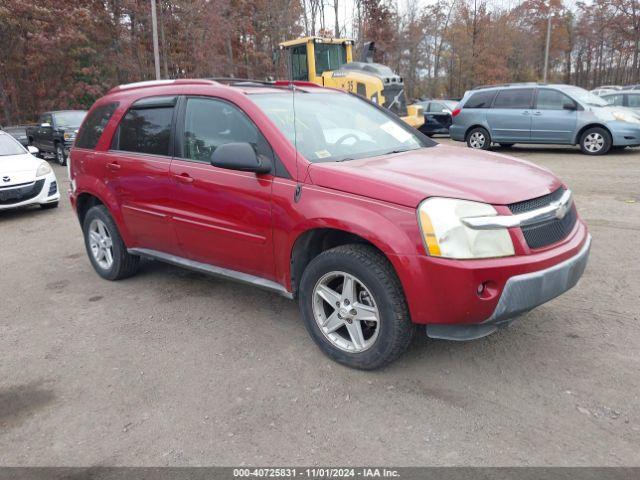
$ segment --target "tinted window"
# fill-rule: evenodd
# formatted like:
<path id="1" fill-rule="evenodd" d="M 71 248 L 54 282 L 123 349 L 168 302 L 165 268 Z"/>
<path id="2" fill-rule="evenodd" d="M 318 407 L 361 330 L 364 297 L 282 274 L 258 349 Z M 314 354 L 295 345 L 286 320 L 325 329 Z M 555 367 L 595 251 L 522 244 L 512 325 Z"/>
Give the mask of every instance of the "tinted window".
<path id="1" fill-rule="evenodd" d="M 623 106 L 623 95 L 621 94 L 616 94 L 612 95 L 609 95 L 601 97 L 607 102 L 607 104 L 617 106 Z"/>
<path id="2" fill-rule="evenodd" d="M 576 103 L 565 95 L 559 91 L 547 89 L 539 89 L 537 96 L 536 108 L 542 110 L 562 110 L 565 103 Z"/>
<path id="3" fill-rule="evenodd" d="M 531 102 L 533 89 L 504 89 L 499 92 L 494 103 L 493 108 L 512 109 L 525 109 L 531 107 Z"/>
<path id="4" fill-rule="evenodd" d="M 162 107 L 158 108 L 138 109 L 129 110 L 121 121 L 116 135 L 113 142 L 113 148 L 126 151 L 160 155 L 169 155 L 169 149 L 171 126 L 173 111 L 173 107 Z"/>
<path id="5" fill-rule="evenodd" d="M 431 102 L 429 106 L 429 110 L 428 111 L 432 113 L 442 113 L 446 111 L 444 110 L 449 110 L 448 107 L 440 103 L 435 102 Z"/>
<path id="6" fill-rule="evenodd" d="M 628 106 L 632 108 L 640 108 L 640 94 L 628 94 Z"/>
<path id="7" fill-rule="evenodd" d="M 109 120 L 117 107 L 118 103 L 109 103 L 95 108 L 87 117 L 83 124 L 76 140 L 75 145 L 80 148 L 86 148 L 93 149 L 98 142 Z"/>
<path id="8" fill-rule="evenodd" d="M 59 112 L 54 114 L 55 121 L 56 127 L 61 128 L 76 128 L 80 126 L 86 115 L 87 111 L 68 111 L 64 112 Z"/>
<path id="9" fill-rule="evenodd" d="M 291 49 L 291 72 L 293 80 L 308 80 L 307 60 L 306 45 L 300 45 Z"/>
<path id="10" fill-rule="evenodd" d="M 53 122 L 52 115 L 50 114 L 43 114 L 39 122 L 40 124 L 45 123 L 49 123 L 51 126 Z"/>
<path id="11" fill-rule="evenodd" d="M 473 94 L 465 104 L 463 108 L 490 108 L 491 104 L 496 93 L 495 91 L 482 91 Z"/>
<path id="12" fill-rule="evenodd" d="M 316 74 L 321 75 L 324 71 L 337 69 L 341 66 L 346 63 L 346 46 L 339 44 L 330 44 L 316 43 L 314 47 L 316 63 Z"/>
<path id="13" fill-rule="evenodd" d="M 209 163 L 213 152 L 218 146 L 229 143 L 244 142 L 252 144 L 258 154 L 272 158 L 271 149 L 266 141 L 246 115 L 236 107 L 224 101 L 202 98 L 188 98 L 186 107 L 183 140 L 183 158 Z"/>

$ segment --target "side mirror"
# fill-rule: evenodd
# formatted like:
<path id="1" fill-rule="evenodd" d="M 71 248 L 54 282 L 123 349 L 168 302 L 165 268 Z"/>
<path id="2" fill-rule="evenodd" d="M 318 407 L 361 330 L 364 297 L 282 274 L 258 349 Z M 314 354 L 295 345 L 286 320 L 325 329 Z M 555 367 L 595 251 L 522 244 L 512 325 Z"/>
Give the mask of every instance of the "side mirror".
<path id="1" fill-rule="evenodd" d="M 258 157 L 252 145 L 248 143 L 229 143 L 218 146 L 214 151 L 211 157 L 211 164 L 216 167 L 234 170 L 253 172 L 260 174 L 269 173 L 272 167 L 271 162 L 267 159 L 263 157 Z"/>
<path id="2" fill-rule="evenodd" d="M 451 115 L 452 113 L 453 112 L 449 109 L 443 109 L 443 113 L 445 113 Z"/>
<path id="3" fill-rule="evenodd" d="M 571 102 L 568 102 L 563 104 L 563 110 L 575 111 L 577 110 L 577 106 L 576 104 Z"/>
<path id="4" fill-rule="evenodd" d="M 51 127 L 51 124 L 47 122 L 41 123 L 40 127 L 46 128 Z"/>
<path id="5" fill-rule="evenodd" d="M 28 152 L 33 155 L 37 155 L 39 153 L 39 149 L 37 147 L 30 145 L 27 147 Z"/>

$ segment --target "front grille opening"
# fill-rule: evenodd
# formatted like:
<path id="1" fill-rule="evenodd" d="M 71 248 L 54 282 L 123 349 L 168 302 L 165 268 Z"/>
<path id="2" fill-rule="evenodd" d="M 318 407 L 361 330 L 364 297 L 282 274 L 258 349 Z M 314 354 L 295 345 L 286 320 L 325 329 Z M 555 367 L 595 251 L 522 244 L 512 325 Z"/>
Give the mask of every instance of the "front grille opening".
<path id="1" fill-rule="evenodd" d="M 574 204 L 562 219 L 555 219 L 533 225 L 522 227 L 522 231 L 526 242 L 530 249 L 534 249 L 543 248 L 558 242 L 566 238 L 574 228 L 577 220 L 577 212 Z M 507 206 L 513 214 L 518 214 L 535 210 L 549 205 L 551 202 L 559 200 L 565 192 L 565 188 L 561 187 L 551 193 L 537 198 L 514 203 Z"/>
<path id="2" fill-rule="evenodd" d="M 19 203 L 33 198 L 40 194 L 44 186 L 45 180 L 41 179 L 30 185 L 24 187 L 0 190 L 0 205 L 10 205 Z"/>

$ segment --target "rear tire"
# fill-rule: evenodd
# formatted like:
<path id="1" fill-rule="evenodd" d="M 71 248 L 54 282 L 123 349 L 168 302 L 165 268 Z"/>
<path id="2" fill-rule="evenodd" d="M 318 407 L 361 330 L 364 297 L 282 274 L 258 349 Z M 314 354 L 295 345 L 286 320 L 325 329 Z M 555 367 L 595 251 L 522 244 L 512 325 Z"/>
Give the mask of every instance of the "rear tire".
<path id="1" fill-rule="evenodd" d="M 348 367 L 366 370 L 377 369 L 391 362 L 400 356 L 410 344 L 415 328 L 411 320 L 401 284 L 389 261 L 376 249 L 368 245 L 352 244 L 337 247 L 322 253 L 312 260 L 303 273 L 299 288 L 299 304 L 307 330 L 320 349 L 331 359 Z"/>
<path id="2" fill-rule="evenodd" d="M 139 256 L 129 254 L 116 225 L 105 206 L 100 205 L 92 207 L 87 213 L 83 223 L 83 230 L 86 250 L 93 267 L 100 276 L 108 280 L 119 280 L 134 275 L 138 270 L 140 258 Z"/>
<path id="3" fill-rule="evenodd" d="M 612 141 L 611 136 L 608 131 L 600 127 L 593 127 L 584 131 L 580 138 L 580 142 L 579 143 L 582 153 L 589 155 L 604 155 L 611 149 Z"/>
<path id="4" fill-rule="evenodd" d="M 469 131 L 465 139 L 468 147 L 475 149 L 488 150 L 491 145 L 491 138 L 489 132 L 485 128 L 481 127 L 476 127 Z"/>

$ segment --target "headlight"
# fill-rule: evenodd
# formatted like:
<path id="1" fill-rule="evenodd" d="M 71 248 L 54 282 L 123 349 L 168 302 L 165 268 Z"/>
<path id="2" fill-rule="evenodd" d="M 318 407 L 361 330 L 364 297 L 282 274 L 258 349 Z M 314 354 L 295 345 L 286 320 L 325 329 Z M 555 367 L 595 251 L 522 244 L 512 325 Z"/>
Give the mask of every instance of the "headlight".
<path id="1" fill-rule="evenodd" d="M 51 168 L 47 162 L 42 162 L 39 166 L 36 172 L 36 176 L 38 177 L 46 175 L 52 172 Z"/>
<path id="2" fill-rule="evenodd" d="M 631 112 L 618 111 L 613 113 L 614 118 L 615 118 L 620 121 L 636 124 L 640 124 L 640 118 L 636 115 Z"/>
<path id="3" fill-rule="evenodd" d="M 418 217 L 424 243 L 428 254 L 432 256 L 460 259 L 471 259 L 501 257 L 514 255 L 513 243 L 507 229 L 483 230 L 472 229 L 464 225 L 460 219 L 468 217 L 498 215 L 493 206 L 477 202 L 445 198 L 431 198 L 422 202 L 418 209 Z"/>
<path id="4" fill-rule="evenodd" d="M 64 132 L 63 135 L 64 140 L 71 140 L 75 138 L 75 133 L 68 133 Z"/>

